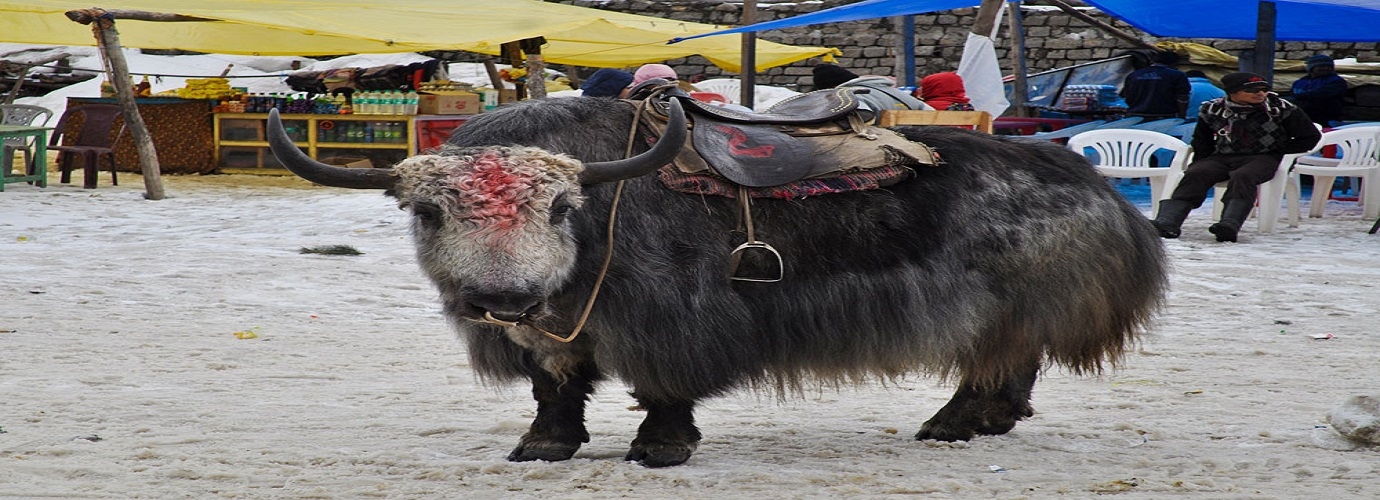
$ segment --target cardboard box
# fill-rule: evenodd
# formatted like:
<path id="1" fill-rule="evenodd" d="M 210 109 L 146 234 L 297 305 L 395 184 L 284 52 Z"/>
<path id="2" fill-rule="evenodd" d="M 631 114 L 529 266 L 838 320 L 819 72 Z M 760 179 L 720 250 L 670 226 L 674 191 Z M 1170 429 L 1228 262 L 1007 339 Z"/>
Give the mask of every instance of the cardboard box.
<path id="1" fill-rule="evenodd" d="M 459 115 L 478 114 L 482 108 L 481 96 L 475 93 L 459 91 L 434 91 L 434 92 L 419 93 L 418 114 L 427 115 Z"/>

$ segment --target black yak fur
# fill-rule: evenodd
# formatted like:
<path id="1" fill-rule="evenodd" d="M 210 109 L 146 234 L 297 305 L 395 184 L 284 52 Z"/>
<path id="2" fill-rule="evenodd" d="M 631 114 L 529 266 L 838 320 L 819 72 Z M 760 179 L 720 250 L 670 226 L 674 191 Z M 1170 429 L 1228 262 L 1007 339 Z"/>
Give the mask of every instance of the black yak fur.
<path id="1" fill-rule="evenodd" d="M 583 334 L 570 345 L 548 340 L 516 342 L 500 327 L 459 318 L 459 299 L 442 290 L 448 313 L 467 342 L 473 367 L 489 381 L 531 380 L 539 415 L 509 459 L 566 459 L 588 438 L 583 422 L 584 403 L 598 381 L 612 376 L 627 382 L 648 414 L 627 457 L 651 466 L 675 465 L 689 458 L 700 438 L 692 413 L 696 401 L 742 387 L 790 391 L 812 383 L 846 383 L 916 372 L 951 377 L 959 384 L 954 399 L 921 428 L 919 439 L 966 440 L 977 434 L 1002 434 L 1031 413 L 1029 394 L 1041 367 L 1058 364 L 1078 373 L 1096 373 L 1133 344 L 1163 297 L 1167 268 L 1161 243 L 1147 220 L 1080 157 L 1056 145 L 1015 140 L 946 127 L 899 128 L 901 134 L 936 148 L 945 163 L 916 169 L 916 177 L 883 190 L 823 195 L 800 200 L 756 199 L 751 206 L 757 237 L 779 250 L 785 262 L 784 279 L 776 284 L 729 281 L 729 253 L 745 240 L 736 199 L 671 192 L 652 174 L 628 180 L 618 207 L 614 257 Z M 589 162 L 623 159 L 633 108 L 612 99 L 579 98 L 523 102 L 476 116 L 453 134 L 450 147 L 531 145 Z M 576 322 L 601 268 L 614 183 L 583 186 L 584 204 L 565 221 L 579 244 L 573 275 L 546 298 L 556 314 L 541 321 L 544 328 L 565 334 Z M 738 274 L 770 275 L 773 265 L 759 253 L 745 259 Z M 419 255 L 437 251 L 419 246 Z"/>

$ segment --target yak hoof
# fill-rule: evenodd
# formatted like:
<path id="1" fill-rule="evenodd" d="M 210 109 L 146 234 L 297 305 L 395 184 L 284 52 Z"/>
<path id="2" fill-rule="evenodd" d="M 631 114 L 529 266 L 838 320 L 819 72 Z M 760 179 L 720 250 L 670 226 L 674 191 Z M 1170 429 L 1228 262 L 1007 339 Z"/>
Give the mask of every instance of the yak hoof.
<path id="1" fill-rule="evenodd" d="M 918 440 L 959 441 L 967 441 L 978 435 L 1002 435 L 1013 429 L 1018 421 L 1033 415 L 1033 408 L 1028 404 L 1019 405 L 1016 409 L 1007 405 L 988 402 L 990 404 L 973 404 L 961 406 L 956 411 L 948 405 L 925 423 L 914 438 Z M 980 409 L 974 407 L 986 407 Z"/>
<path id="2" fill-rule="evenodd" d="M 654 468 L 674 466 L 682 464 L 688 460 L 697 447 L 695 443 L 677 444 L 678 443 L 646 444 L 634 442 L 630 450 L 625 457 L 625 461 L 635 461 L 646 467 Z"/>
<path id="3" fill-rule="evenodd" d="M 522 462 L 539 460 L 546 461 L 561 461 L 570 459 L 579 448 L 580 443 L 565 443 L 548 440 L 524 438 L 514 450 L 508 455 L 507 460 L 515 462 Z"/>

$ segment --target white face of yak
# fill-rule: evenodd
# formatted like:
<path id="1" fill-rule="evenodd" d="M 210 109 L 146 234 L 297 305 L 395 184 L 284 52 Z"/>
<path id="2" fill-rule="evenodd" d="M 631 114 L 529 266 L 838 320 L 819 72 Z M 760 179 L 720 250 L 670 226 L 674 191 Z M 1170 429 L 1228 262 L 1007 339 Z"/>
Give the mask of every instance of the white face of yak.
<path id="1" fill-rule="evenodd" d="M 568 279 L 574 266 L 577 246 L 567 215 L 580 207 L 583 201 L 577 176 L 582 167 L 577 160 L 535 148 L 494 148 L 461 150 L 459 155 L 428 155 L 412 157 L 393 167 L 398 178 L 393 193 L 399 200 L 400 207 L 413 213 L 412 230 L 421 267 L 439 288 L 448 312 L 477 321 L 489 313 L 493 318 L 506 321 L 540 317 L 546 309 L 546 297 Z"/>

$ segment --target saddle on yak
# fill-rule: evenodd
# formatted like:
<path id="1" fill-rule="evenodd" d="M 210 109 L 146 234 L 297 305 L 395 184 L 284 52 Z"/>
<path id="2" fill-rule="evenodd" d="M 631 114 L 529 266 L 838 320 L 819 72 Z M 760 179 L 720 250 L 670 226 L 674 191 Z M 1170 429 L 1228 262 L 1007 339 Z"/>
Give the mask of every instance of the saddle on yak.
<path id="1" fill-rule="evenodd" d="M 751 215 L 750 198 L 798 199 L 816 195 L 882 188 L 914 176 L 914 168 L 940 165 L 939 155 L 925 144 L 911 141 L 894 131 L 870 125 L 875 121 L 866 108 L 861 108 L 852 89 L 828 89 L 802 94 L 784 100 L 761 113 L 741 112 L 697 101 L 670 82 L 659 86 L 635 88 L 628 102 L 639 108 L 638 126 L 650 137 L 661 137 L 667 125 L 668 99 L 680 100 L 690 129 L 686 142 L 675 162 L 658 171 L 659 179 L 671 190 L 695 194 L 724 196 L 739 199 L 748 241 L 733 251 L 731 258 L 730 279 L 741 281 L 775 282 L 784 276 L 784 266 L 779 253 L 767 243 L 756 240 Z M 776 260 L 776 276 L 744 277 L 735 274 L 744 252 L 755 249 L 765 251 Z"/>
<path id="2" fill-rule="evenodd" d="M 849 89 L 827 89 L 793 96 L 760 113 L 741 112 L 698 101 L 671 84 L 655 88 L 643 99 L 630 102 L 641 107 L 640 125 L 649 136 L 659 137 L 667 126 L 666 99 L 680 100 L 691 131 L 673 169 L 662 169 L 661 179 L 670 189 L 691 193 L 739 197 L 739 187 L 746 187 L 749 197 L 794 199 L 814 195 L 879 188 L 894 184 L 913 175 L 912 167 L 939 165 L 938 155 L 926 145 L 908 140 L 892 130 L 871 126 L 872 118 Z"/>

